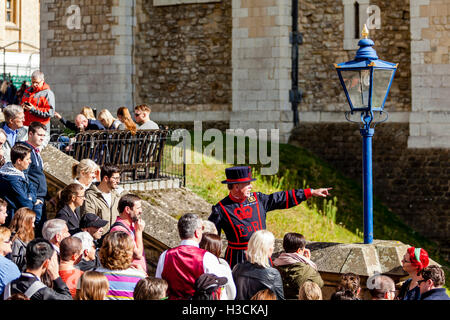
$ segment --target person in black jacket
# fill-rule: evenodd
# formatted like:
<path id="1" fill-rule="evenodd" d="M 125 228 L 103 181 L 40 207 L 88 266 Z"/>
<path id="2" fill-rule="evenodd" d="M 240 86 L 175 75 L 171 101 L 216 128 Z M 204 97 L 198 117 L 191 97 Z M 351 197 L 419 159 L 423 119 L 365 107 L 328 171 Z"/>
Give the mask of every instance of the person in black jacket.
<path id="1" fill-rule="evenodd" d="M 431 265 L 421 270 L 420 274 L 422 278 L 418 283 L 420 290 L 421 295 L 420 300 L 450 300 L 449 296 L 446 293 L 446 289 L 442 287 L 445 283 L 445 275 L 443 269 L 436 265 Z"/>
<path id="2" fill-rule="evenodd" d="M 84 131 L 93 130 L 105 130 L 105 128 L 100 121 L 93 119 L 87 119 L 84 115 L 80 114 L 78 114 L 75 118 L 74 122 L 68 121 L 70 120 L 65 120 L 59 113 L 55 112 L 55 118 L 59 119 L 62 124 L 68 128 L 76 132 L 77 133 Z"/>
<path id="3" fill-rule="evenodd" d="M 24 172 L 33 188 L 36 192 L 36 202 L 32 209 L 36 214 L 35 228 L 36 232 L 36 237 L 40 237 L 43 224 L 47 220 L 46 215 L 45 198 L 47 194 L 47 184 L 43 166 L 43 161 L 40 152 L 46 137 L 46 126 L 39 122 L 32 122 L 28 129 L 28 140 L 25 142 L 19 142 L 16 144 L 22 144 L 28 147 L 31 151 L 31 163 L 28 168 Z"/>
<path id="4" fill-rule="evenodd" d="M 72 183 L 67 186 L 59 193 L 57 207 L 57 211 L 56 218 L 66 221 L 69 232 L 72 235 L 76 233 L 81 231 L 80 226 L 80 208 L 84 201 L 85 197 L 85 193 L 84 189 L 82 185 L 77 183 Z"/>
<path id="5" fill-rule="evenodd" d="M 26 271 L 17 279 L 12 281 L 6 287 L 3 296 L 5 300 L 10 296 L 17 293 L 22 293 L 32 300 L 73 300 L 69 289 L 59 275 L 59 267 L 56 253 L 49 241 L 41 238 L 36 238 L 27 245 L 26 255 L 27 265 Z M 40 281 L 41 277 L 47 270 L 53 282 L 53 289 L 49 288 Z"/>
<path id="6" fill-rule="evenodd" d="M 283 282 L 280 274 L 278 270 L 270 266 L 270 261 L 274 248 L 274 235 L 270 232 L 266 230 L 257 230 L 251 237 L 248 244 L 248 250 L 246 251 L 247 261 L 238 264 L 234 267 L 232 272 L 237 291 L 236 300 L 249 300 L 259 291 L 265 289 L 269 289 L 276 294 L 278 300 L 284 300 Z"/>
<path id="7" fill-rule="evenodd" d="M 8 214 L 5 224 L 9 225 L 14 215 L 15 211 L 23 207 L 33 208 L 36 203 L 36 191 L 33 186 L 29 183 L 28 177 L 23 173 L 29 166 L 31 162 L 31 150 L 26 146 L 17 144 L 12 147 L 11 152 L 11 162 L 8 162 L 0 168 L 0 193 L 5 201 L 6 200 L 8 204 L 7 210 Z"/>

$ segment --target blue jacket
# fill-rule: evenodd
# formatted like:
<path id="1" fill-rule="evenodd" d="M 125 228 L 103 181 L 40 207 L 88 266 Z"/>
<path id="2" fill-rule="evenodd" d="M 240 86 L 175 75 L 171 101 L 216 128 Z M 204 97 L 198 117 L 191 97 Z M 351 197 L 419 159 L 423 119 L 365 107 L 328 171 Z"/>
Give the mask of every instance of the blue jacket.
<path id="1" fill-rule="evenodd" d="M 25 176 L 27 176 L 30 184 L 32 184 L 34 189 L 36 190 L 36 194 L 37 198 L 44 198 L 47 194 L 47 183 L 46 178 L 44 172 L 42 159 L 38 153 L 34 150 L 33 146 L 26 142 L 17 142 L 23 144 L 32 150 L 31 153 L 31 160 L 32 162 L 27 170 L 24 171 Z"/>
<path id="2" fill-rule="evenodd" d="M 449 296 L 446 293 L 446 289 L 444 288 L 436 288 L 429 291 L 423 293 L 420 300 L 450 300 Z"/>
<path id="3" fill-rule="evenodd" d="M 8 206 L 7 211 L 8 215 L 6 223 L 8 225 L 13 216 L 15 211 L 22 207 L 27 207 L 33 210 L 33 206 L 36 201 L 36 192 L 24 174 L 13 166 L 11 162 L 7 162 L 4 166 L 0 168 L 0 193 L 7 202 Z"/>

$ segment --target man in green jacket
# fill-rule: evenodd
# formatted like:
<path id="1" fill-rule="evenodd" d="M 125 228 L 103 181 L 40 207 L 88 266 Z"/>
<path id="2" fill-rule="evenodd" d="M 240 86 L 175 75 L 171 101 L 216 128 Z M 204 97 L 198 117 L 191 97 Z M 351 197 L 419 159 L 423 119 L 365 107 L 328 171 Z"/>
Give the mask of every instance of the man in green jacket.
<path id="1" fill-rule="evenodd" d="M 299 288 L 307 281 L 311 281 L 317 284 L 321 288 L 323 287 L 324 283 L 317 269 L 317 266 L 310 259 L 310 251 L 306 247 L 306 241 L 303 235 L 296 233 L 288 233 L 284 236 L 283 243 L 283 248 L 286 251 L 273 261 L 274 267 L 280 272 L 283 282 L 285 299 L 298 299 Z"/>
<path id="2" fill-rule="evenodd" d="M 97 184 L 93 183 L 85 192 L 85 200 L 83 205 L 81 208 L 81 214 L 82 216 L 88 213 L 94 213 L 102 219 L 108 221 L 107 225 L 103 229 L 106 234 L 119 215 L 118 208 L 118 203 L 121 195 L 117 191 L 120 181 L 120 169 L 112 165 L 106 164 L 101 169 L 101 175 L 100 173 L 101 182 Z"/>

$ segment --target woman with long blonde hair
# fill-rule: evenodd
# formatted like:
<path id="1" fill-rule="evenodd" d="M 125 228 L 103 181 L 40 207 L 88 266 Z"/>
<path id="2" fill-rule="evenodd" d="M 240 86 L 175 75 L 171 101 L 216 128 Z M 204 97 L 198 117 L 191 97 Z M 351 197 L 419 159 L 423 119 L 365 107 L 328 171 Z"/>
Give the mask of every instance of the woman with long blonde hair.
<path id="1" fill-rule="evenodd" d="M 125 106 L 121 107 L 117 110 L 117 115 L 118 119 L 122 122 L 123 125 L 120 125 L 118 129 L 121 130 L 127 130 L 131 131 L 132 135 L 135 135 L 137 130 L 137 126 L 135 122 L 132 119 L 131 115 L 129 111 Z"/>
<path id="2" fill-rule="evenodd" d="M 108 109 L 105 109 L 101 110 L 97 117 L 97 118 L 103 125 L 107 130 L 117 130 L 121 124 L 121 122 L 113 117 L 109 110 Z"/>
<path id="3" fill-rule="evenodd" d="M 26 207 L 24 207 L 17 210 L 14 215 L 11 222 L 9 228 L 14 235 L 12 239 L 12 260 L 18 267 L 23 273 L 26 268 L 26 247 L 29 242 L 35 238 L 34 224 L 36 215 L 34 211 Z"/>
<path id="4" fill-rule="evenodd" d="M 270 260 L 273 253 L 275 240 L 274 236 L 270 231 L 264 230 L 258 230 L 251 235 L 246 253 L 247 261 L 237 264 L 233 269 L 233 276 L 237 290 L 236 300 L 249 300 L 259 291 L 265 289 L 269 289 L 274 292 L 278 300 L 284 300 L 284 294 L 282 278 L 278 270 L 272 267 Z"/>
<path id="5" fill-rule="evenodd" d="M 75 300 L 106 300 L 106 295 L 109 289 L 109 284 L 108 280 L 105 275 L 99 272 L 95 271 L 86 271 L 81 275 L 75 297 Z"/>

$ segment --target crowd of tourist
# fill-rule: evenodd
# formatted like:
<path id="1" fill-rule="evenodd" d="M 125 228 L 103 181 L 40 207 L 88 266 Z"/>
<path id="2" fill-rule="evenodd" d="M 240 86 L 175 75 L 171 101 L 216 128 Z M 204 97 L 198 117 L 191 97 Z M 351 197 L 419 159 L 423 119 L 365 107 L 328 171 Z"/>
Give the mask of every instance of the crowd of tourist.
<path id="1" fill-rule="evenodd" d="M 134 109 L 136 125 L 126 107 L 118 108 L 116 120 L 107 109 L 101 111 L 96 119 L 91 109 L 85 106 L 72 122 L 63 118 L 54 110 L 54 98 L 40 71 L 32 74 L 32 86 L 25 90 L 20 104 L 10 104 L 3 108 L 5 122 L 0 125 L 0 155 L 3 160 L 0 170 L 0 300 L 7 300 L 281 300 L 288 299 L 311 300 L 323 300 L 325 285 L 317 266 L 313 261 L 304 236 L 290 231 L 283 238 L 283 252 L 274 257 L 275 237 L 265 226 L 265 212 L 292 207 L 312 196 L 326 197 L 331 188 L 290 190 L 270 195 L 251 193 L 251 169 L 247 167 L 234 167 L 226 170 L 229 196 L 214 207 L 209 220 L 204 221 L 197 214 L 187 213 L 181 216 L 177 224 L 180 244 L 161 253 L 155 270 L 148 270 L 143 235 L 146 224 L 143 218 L 143 199 L 120 188 L 120 169 L 110 163 L 100 167 L 91 159 L 84 159 L 72 168 L 73 182 L 58 192 L 55 218 L 48 219 L 46 209 L 47 185 L 40 153 L 49 135 L 49 118 L 56 117 L 68 128 L 78 132 L 86 130 L 121 130 L 158 129 L 158 125 L 149 119 L 150 108 L 143 104 Z M 373 300 L 448 300 L 444 286 L 445 276 L 441 267 L 429 264 L 428 254 L 424 249 L 410 247 L 403 257 L 402 266 L 410 278 L 397 290 L 393 279 L 386 275 L 376 275 L 369 278 L 366 285 Z M 363 300 L 361 278 L 355 273 L 342 274 L 339 285 L 330 300 Z M 252 211 L 253 205 L 258 211 L 258 221 L 250 221 L 247 226 L 236 229 L 230 218 L 232 210 L 242 224 Z M 227 254 L 223 255 L 223 240 L 220 235 L 223 228 L 228 240 Z"/>

